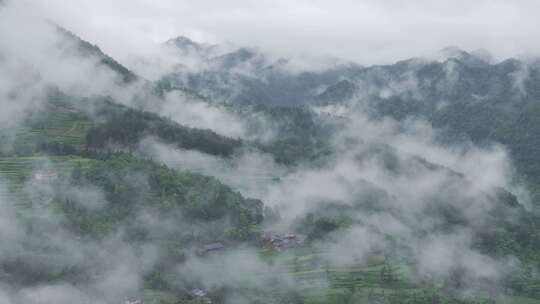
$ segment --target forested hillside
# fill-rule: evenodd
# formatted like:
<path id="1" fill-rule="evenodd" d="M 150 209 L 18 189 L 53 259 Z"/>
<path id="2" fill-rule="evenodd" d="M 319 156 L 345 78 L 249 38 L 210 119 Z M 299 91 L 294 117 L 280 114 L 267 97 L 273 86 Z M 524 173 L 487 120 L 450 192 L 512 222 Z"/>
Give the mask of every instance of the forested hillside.
<path id="1" fill-rule="evenodd" d="M 432 62 L 419 59 L 408 60 L 391 65 L 371 68 L 345 82 L 337 82 L 316 98 L 321 105 L 351 103 L 355 104 L 367 102 L 371 105 L 375 116 L 390 116 L 400 120 L 412 117 L 426 119 L 442 132 L 440 140 L 444 142 L 452 142 L 470 140 L 478 145 L 503 144 L 508 148 L 521 176 L 528 181 L 531 189 L 537 196 L 537 186 L 540 175 L 536 150 L 539 144 L 536 134 L 538 108 L 537 104 L 540 99 L 540 72 L 537 61 L 522 61 L 511 59 L 492 64 L 461 50 L 457 50 L 444 62 Z"/>
<path id="2" fill-rule="evenodd" d="M 539 204 L 540 162 L 537 115 L 540 96 L 540 69 L 537 60 L 510 59 L 497 62 L 450 47 L 437 59 L 410 59 L 387 65 L 363 66 L 347 60 L 274 56 L 262 50 L 228 44 L 199 43 L 182 36 L 145 50 L 147 59 L 135 62 L 106 54 L 103 49 L 50 21 L 38 21 L 19 4 L 0 5 L 0 32 L 6 39 L 0 46 L 0 241 L 0 304 L 233 304 L 325 304 L 329 303 L 412 304 L 540 303 L 540 225 Z M 137 72 L 151 68 L 156 78 L 146 79 Z M 20 35 L 12 35 L 1 28 L 7 24 Z"/>

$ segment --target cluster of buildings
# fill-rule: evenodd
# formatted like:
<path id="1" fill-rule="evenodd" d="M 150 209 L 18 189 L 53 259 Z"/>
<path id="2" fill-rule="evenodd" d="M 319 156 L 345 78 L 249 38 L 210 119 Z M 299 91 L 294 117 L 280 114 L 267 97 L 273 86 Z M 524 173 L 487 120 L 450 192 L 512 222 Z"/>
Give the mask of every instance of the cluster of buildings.
<path id="1" fill-rule="evenodd" d="M 293 233 L 287 233 L 265 232 L 261 236 L 264 247 L 272 249 L 279 252 L 285 251 L 289 249 L 294 248 L 300 247 L 304 245 L 306 238 L 305 236 Z M 218 242 L 214 243 L 206 244 L 201 246 L 196 250 L 196 254 L 201 257 L 207 256 L 216 253 L 220 253 L 226 251 L 226 247 L 221 243 Z"/>
<path id="2" fill-rule="evenodd" d="M 305 242 L 306 237 L 305 236 L 292 233 L 283 234 L 272 232 L 266 232 L 262 235 L 262 239 L 265 247 L 268 247 L 280 252 L 285 251 L 289 249 L 303 246 Z"/>
<path id="3" fill-rule="evenodd" d="M 265 247 L 273 249 L 277 251 L 284 251 L 304 245 L 305 240 L 305 236 L 292 233 L 285 233 L 266 232 L 261 236 Z M 219 242 L 202 245 L 196 250 L 196 254 L 201 257 L 217 253 L 221 253 L 226 251 L 226 246 Z M 190 293 L 193 297 L 201 300 L 207 304 L 212 304 L 212 300 L 209 297 L 207 291 L 201 288 L 195 288 L 190 291 Z M 143 304 L 143 301 L 138 299 L 131 299 L 123 302 L 123 304 Z"/>

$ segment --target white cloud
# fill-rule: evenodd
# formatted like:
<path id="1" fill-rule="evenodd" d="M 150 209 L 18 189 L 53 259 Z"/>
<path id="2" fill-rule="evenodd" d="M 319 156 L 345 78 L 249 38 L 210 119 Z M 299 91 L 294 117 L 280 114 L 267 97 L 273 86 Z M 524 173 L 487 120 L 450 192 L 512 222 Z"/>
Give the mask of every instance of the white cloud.
<path id="1" fill-rule="evenodd" d="M 432 53 L 448 45 L 454 45 L 467 49 L 485 48 L 494 53 L 497 59 L 525 52 L 539 53 L 540 43 L 531 37 L 540 35 L 540 28 L 537 13 L 540 9 L 540 2 L 533 0 L 514 1 L 494 0 L 469 1 L 463 0 L 448 0 L 403 2 L 395 0 L 341 0 L 337 1 L 321 0 L 310 1 L 262 0 L 257 1 L 243 0 L 224 1 L 206 0 L 195 1 L 179 0 L 162 0 L 158 1 L 142 0 L 84 0 L 74 1 L 52 0 L 27 0 L 25 1 L 50 18 L 80 34 L 85 38 L 97 43 L 120 60 L 127 58 L 129 52 L 149 52 L 152 43 L 161 42 L 173 36 L 184 34 L 203 41 L 220 41 L 227 40 L 243 45 L 251 45 L 286 53 L 302 53 L 339 56 L 356 60 L 362 63 L 387 62 L 406 57 Z"/>

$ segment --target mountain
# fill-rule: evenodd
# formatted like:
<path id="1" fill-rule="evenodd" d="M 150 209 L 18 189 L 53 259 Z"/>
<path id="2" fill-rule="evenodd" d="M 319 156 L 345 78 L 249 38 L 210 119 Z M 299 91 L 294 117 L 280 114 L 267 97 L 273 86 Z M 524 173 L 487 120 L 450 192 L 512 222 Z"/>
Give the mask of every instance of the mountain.
<path id="1" fill-rule="evenodd" d="M 424 118 L 440 129 L 445 130 L 443 141 L 450 141 L 468 139 L 480 145 L 496 142 L 506 145 L 515 161 L 521 176 L 526 179 L 534 194 L 540 181 L 540 160 L 531 156 L 538 154 L 536 148 L 540 143 L 533 130 L 537 114 L 537 102 L 540 98 L 540 65 L 538 60 L 527 60 L 509 59 L 499 62 L 493 62 L 490 55 L 482 50 L 468 52 L 455 47 L 448 47 L 439 52 L 437 60 L 420 58 L 414 58 L 387 65 L 364 67 L 352 64 L 331 66 L 322 70 L 300 72 L 289 69 L 294 59 L 275 59 L 256 49 L 239 48 L 221 55 L 203 57 L 201 71 L 178 71 L 162 78 L 164 83 L 188 87 L 213 100 L 241 104 L 262 104 L 270 106 L 282 106 L 348 104 L 369 104 L 375 117 L 390 116 L 401 121 L 411 116 Z"/>
<path id="2" fill-rule="evenodd" d="M 454 58 L 467 65 L 473 67 L 481 67 L 486 65 L 490 63 L 491 56 L 487 51 L 483 50 L 479 50 L 469 53 L 456 47 L 446 47 L 439 52 L 442 57 L 447 59 Z"/>
<path id="3" fill-rule="evenodd" d="M 376 116 L 390 116 L 401 121 L 411 116 L 425 119 L 444 132 L 440 139 L 447 142 L 468 139 L 477 144 L 502 143 L 508 148 L 522 177 L 528 180 L 530 188 L 537 194 L 537 186 L 540 181 L 539 160 L 532 155 L 538 155 L 536 150 L 540 143 L 539 139 L 533 132 L 537 128 L 538 104 L 540 97 L 540 66 L 536 60 L 529 62 L 511 59 L 496 63 L 489 63 L 462 50 L 451 49 L 446 51 L 450 57 L 441 62 L 415 59 L 400 62 L 390 65 L 367 68 L 346 82 L 340 81 L 328 87 L 316 99 L 319 104 L 361 104 L 368 103 Z"/>
<path id="4" fill-rule="evenodd" d="M 241 142 L 218 136 L 212 132 L 186 128 L 157 115 L 117 105 L 107 100 L 82 100 L 66 95 L 51 95 L 49 112 L 38 111 L 27 121 L 28 133 L 38 136 L 40 145 L 28 150 L 14 151 L 0 158 L 0 173 L 10 176 L 11 197 L 16 197 L 20 205 L 18 225 L 34 227 L 21 240 L 26 248 L 24 252 L 10 251 L 0 261 L 0 275 L 21 286 L 38 286 L 52 282 L 67 282 L 81 286 L 94 283 L 105 275 L 110 260 L 122 259 L 123 252 L 115 253 L 118 247 L 141 254 L 126 262 L 143 267 L 141 277 L 145 287 L 131 293 L 150 302 L 160 297 L 157 292 L 167 295 L 169 303 L 190 303 L 193 289 L 206 281 L 185 277 L 170 266 L 183 267 L 201 258 L 204 262 L 221 261 L 221 255 L 197 256 L 202 245 L 219 243 L 224 259 L 245 246 L 269 255 L 260 231 L 280 217 L 278 211 L 273 211 L 260 200 L 247 198 L 215 178 L 168 167 L 158 161 L 121 151 L 125 148 L 131 149 L 145 136 L 153 136 L 182 148 L 230 158 L 229 146 L 236 148 Z M 460 197 L 459 193 L 475 183 L 462 174 L 414 155 L 407 154 L 390 145 L 347 142 L 346 151 L 328 151 L 322 158 L 334 153 L 340 158 L 347 158 L 348 150 L 354 151 L 348 170 L 372 163 L 380 164 L 383 176 L 414 179 L 420 176 L 445 176 L 435 192 L 424 199 L 431 202 L 424 215 L 432 233 L 444 233 L 449 230 L 475 226 L 474 239 L 480 251 L 503 255 L 510 253 L 529 258 L 527 250 L 534 250 L 537 241 L 533 235 L 520 235 L 535 228 L 538 223 L 520 206 L 515 196 L 503 189 L 470 197 Z M 400 274 L 395 268 L 396 278 L 384 280 L 369 272 L 369 267 L 386 267 L 395 258 L 389 257 L 371 262 L 357 274 L 351 275 L 349 270 L 338 268 L 332 270 L 332 278 L 325 277 L 326 270 L 315 261 L 325 257 L 310 251 L 320 245 L 338 246 L 341 237 L 351 226 L 362 225 L 361 217 L 365 214 L 392 215 L 406 223 L 412 220 L 398 206 L 403 197 L 395 197 L 389 187 L 363 180 L 352 185 L 350 202 L 318 200 L 292 222 L 294 230 L 306 235 L 306 247 L 299 248 L 296 254 L 308 262 L 280 261 L 281 255 L 268 257 L 278 268 L 278 274 L 296 275 L 300 268 L 311 276 L 298 278 L 298 284 L 320 288 L 319 284 L 329 281 L 335 286 L 360 286 L 358 280 L 372 280 L 373 287 L 388 288 L 394 279 L 421 295 L 423 283 L 411 283 L 413 279 Z M 280 142 L 286 142 L 287 150 L 299 155 L 310 154 L 314 146 L 306 145 L 303 139 L 314 140 L 331 136 L 327 128 L 319 129 L 321 122 L 314 113 L 302 108 L 273 108 L 258 107 L 249 111 L 268 113 L 281 128 Z M 302 303 L 313 300 L 310 295 L 291 286 L 261 287 L 257 284 L 241 287 L 246 296 L 272 301 L 286 297 L 286 303 Z M 468 205 L 476 205 L 476 200 L 488 202 L 496 207 L 483 210 L 488 221 L 470 217 Z M 232 290 L 219 291 L 209 287 L 211 299 L 219 299 L 219 293 L 236 293 Z M 75 251 L 81 260 L 67 259 L 63 262 L 56 259 Z M 276 274 L 272 273 L 256 279 L 271 282 Z M 107 145 L 95 144 L 98 135 L 106 137 Z M 531 278 L 518 281 L 527 288 L 535 281 Z M 524 220 L 517 223 L 507 217 L 509 213 Z M 514 242 L 516 247 L 506 247 L 498 242 Z M 95 103 L 93 112 L 85 112 L 89 103 Z M 158 262 L 144 264 L 155 254 Z M 316 165 L 316 170 L 324 170 L 325 161 Z M 293 180 L 277 181 L 284 187 Z M 399 262 L 396 267 L 404 267 L 410 262 Z M 47 234 L 48 243 L 43 243 L 43 233 Z M 381 259 L 376 250 L 372 258 Z M 241 275 L 248 277 L 255 269 Z M 65 241 L 53 242 L 56 237 Z M 426 228 L 412 224 L 419 230 Z M 107 258 L 100 255 L 107 250 Z M 216 139 L 227 144 L 223 147 Z M 340 184 L 349 182 L 342 178 Z M 373 236 L 382 233 L 375 230 Z M 443 294 L 450 299 L 454 296 Z"/>
<path id="5" fill-rule="evenodd" d="M 394 98 L 407 99 L 422 102 L 432 110 L 444 103 L 460 102 L 465 101 L 471 103 L 481 102 L 490 103 L 496 106 L 508 106 L 535 101 L 540 97 L 540 93 L 538 84 L 540 67 L 537 61 L 526 62 L 515 59 L 510 59 L 496 63 L 488 63 L 481 58 L 461 50 L 452 49 L 445 51 L 447 58 L 442 61 L 435 61 L 423 59 L 409 59 L 389 65 L 368 67 L 348 80 L 361 85 L 357 91 L 361 90 L 371 99 L 377 99 L 376 103 Z M 334 89 L 332 85 L 327 89 Z"/>
<path id="6" fill-rule="evenodd" d="M 26 107 L 12 129 L 2 128 L 0 137 L 0 303 L 156 303 L 175 304 L 220 303 L 320 304 L 327 303 L 540 303 L 539 276 L 540 221 L 537 213 L 527 207 L 507 160 L 489 147 L 493 141 L 507 143 L 520 173 L 533 185 L 537 173 L 537 132 L 538 63 L 511 60 L 493 64 L 483 52 L 470 53 L 454 48 L 446 49 L 441 60 L 415 58 L 388 65 L 365 67 L 345 61 L 334 61 L 330 64 L 274 57 L 258 49 L 202 44 L 181 36 L 164 43 L 179 58 L 197 63 L 173 65 L 173 72 L 154 82 L 142 78 L 91 44 L 60 28 L 74 59 L 89 61 L 118 75 L 120 81 L 107 84 L 111 89 L 86 95 L 51 84 L 33 93 L 36 103 Z M 436 138 L 411 130 L 419 117 L 442 129 Z M 5 96 L 3 105 L 11 108 L 26 86 L 17 86 Z M 99 79 L 65 73 L 64 77 L 81 76 L 83 88 Z M 237 127 L 243 132 L 223 132 Z"/>
<path id="7" fill-rule="evenodd" d="M 206 57 L 210 56 L 217 51 L 218 46 L 204 43 L 198 43 L 192 40 L 187 37 L 181 36 L 177 37 L 169 40 L 164 43 L 165 46 L 172 48 L 179 53 L 180 56 L 184 56 L 195 55 L 202 57 Z"/>
<path id="8" fill-rule="evenodd" d="M 188 87 L 215 101 L 222 101 L 243 104 L 259 104 L 285 106 L 293 106 L 305 104 L 315 96 L 320 87 L 330 85 L 335 79 L 352 75 L 361 69 L 359 65 L 345 61 L 325 63 L 328 68 L 323 68 L 318 71 L 310 71 L 309 62 L 302 67 L 296 67 L 295 60 L 284 58 L 275 58 L 255 48 L 197 44 L 186 38 L 178 38 L 179 46 L 170 40 L 165 44 L 169 46 L 173 45 L 180 51 L 179 58 L 188 61 L 195 59 L 200 62 L 198 68 L 194 70 L 181 67 L 163 77 L 162 81 L 172 86 Z M 186 47 L 195 50 L 195 52 L 186 52 Z"/>
<path id="9" fill-rule="evenodd" d="M 350 100 L 358 93 L 358 87 L 352 82 L 348 80 L 342 80 L 326 88 L 321 94 L 317 95 L 314 99 L 317 104 L 324 105 L 329 103 L 342 102 Z"/>

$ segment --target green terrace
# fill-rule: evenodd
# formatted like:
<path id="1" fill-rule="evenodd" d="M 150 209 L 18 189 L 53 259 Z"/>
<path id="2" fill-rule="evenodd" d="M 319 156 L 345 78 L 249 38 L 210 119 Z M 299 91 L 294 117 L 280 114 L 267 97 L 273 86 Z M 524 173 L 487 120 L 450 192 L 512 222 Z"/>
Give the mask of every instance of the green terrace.
<path id="1" fill-rule="evenodd" d="M 325 262 L 328 252 L 314 252 L 308 248 L 298 248 L 287 252 L 268 256 L 268 252 L 262 253 L 263 257 L 272 260 L 274 264 L 283 266 L 283 271 L 296 280 L 301 288 L 306 303 L 314 304 L 331 303 L 368 303 L 372 302 L 383 303 L 433 303 L 433 298 L 440 294 L 439 303 L 455 303 L 450 299 L 445 299 L 442 295 L 443 282 L 429 282 L 419 285 L 414 284 L 411 270 L 413 266 L 405 261 L 388 258 L 375 254 L 368 257 L 365 262 L 346 265 L 336 265 Z M 497 299 L 497 303 L 515 303 L 540 304 L 540 299 L 507 296 Z M 473 303 L 488 303 L 488 294 L 476 294 Z"/>
<path id="2" fill-rule="evenodd" d="M 71 113 L 63 113 L 60 112 L 51 114 L 50 120 L 43 124 L 34 126 L 29 132 L 33 135 L 42 136 L 46 137 L 50 142 L 54 142 L 72 145 L 78 147 L 84 147 L 85 143 L 86 143 L 85 138 L 86 131 L 92 126 L 92 122 L 82 119 L 79 115 Z"/>
<path id="3" fill-rule="evenodd" d="M 76 109 L 71 105 L 67 103 L 60 103 L 53 101 L 48 101 L 44 106 L 29 114 L 24 123 L 11 129 L 0 130 L 0 140 L 9 143 L 0 151 L 3 156 L 9 155 L 30 156 L 40 153 L 46 145 L 50 148 L 55 145 L 56 150 L 62 149 L 61 146 L 68 146 L 79 150 L 86 148 L 86 133 L 93 125 L 92 121 L 82 112 Z M 62 155 L 61 151 L 54 151 L 58 154 Z"/>
<path id="4" fill-rule="evenodd" d="M 86 143 L 86 133 L 88 129 L 92 127 L 92 121 L 85 115 L 70 105 L 66 103 L 50 102 L 46 107 L 45 111 L 31 121 L 29 133 L 35 136 L 45 137 L 50 142 L 72 145 L 78 147 L 83 147 Z"/>
<path id="5" fill-rule="evenodd" d="M 37 173 L 41 170 L 45 170 L 53 172 L 58 175 L 69 174 L 76 165 L 84 168 L 88 166 L 92 160 L 87 159 L 75 156 L 32 156 L 30 157 L 0 157 L 0 180 L 5 184 L 4 187 L 0 187 L 0 200 L 11 200 L 23 198 L 23 189 L 25 182 L 33 178 L 33 174 Z"/>
<path id="6" fill-rule="evenodd" d="M 426 282 L 422 284 L 414 284 L 410 265 L 406 262 L 376 254 L 369 256 L 365 261 L 344 265 L 338 265 L 326 262 L 329 253 L 322 251 L 316 252 L 310 248 L 298 248 L 279 253 L 264 249 L 259 252 L 259 256 L 265 261 L 273 265 L 274 271 L 291 279 L 299 289 L 305 304 L 379 303 L 383 304 L 404 303 L 489 303 L 489 295 L 485 293 L 478 293 L 464 301 L 458 302 L 454 299 L 448 298 L 443 290 L 443 282 Z M 273 275 L 260 270 L 254 273 L 240 268 L 237 274 L 243 277 L 242 281 L 248 285 L 255 281 L 263 281 Z M 496 298 L 496 303 L 540 304 L 540 299 L 509 296 Z M 145 302 L 156 303 L 179 303 L 171 293 L 167 301 L 164 293 L 159 296 L 161 302 L 152 302 L 155 292 L 150 289 L 145 290 Z M 242 249 L 235 249 L 236 254 L 242 254 Z M 219 262 L 216 267 L 220 267 Z"/>

